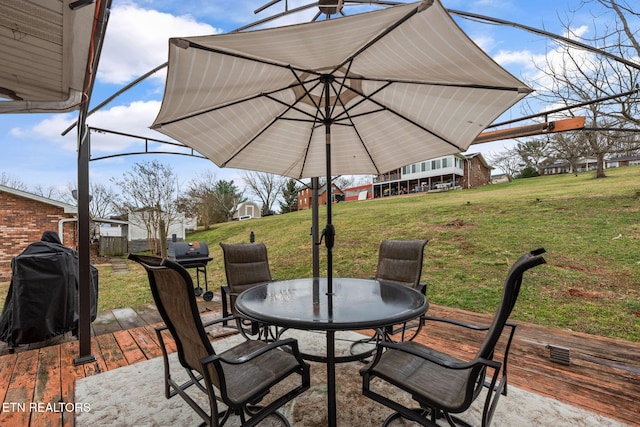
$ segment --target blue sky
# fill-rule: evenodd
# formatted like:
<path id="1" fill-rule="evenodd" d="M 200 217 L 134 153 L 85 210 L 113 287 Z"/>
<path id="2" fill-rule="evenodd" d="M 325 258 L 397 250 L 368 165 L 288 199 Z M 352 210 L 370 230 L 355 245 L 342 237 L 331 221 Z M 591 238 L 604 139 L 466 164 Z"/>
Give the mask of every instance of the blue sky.
<path id="1" fill-rule="evenodd" d="M 166 62 L 168 37 L 228 32 L 256 20 L 283 11 L 285 0 L 256 16 L 252 11 L 268 0 L 195 0 L 178 2 L 173 0 L 112 0 L 112 8 L 91 105 L 95 106 L 141 75 Z M 77 119 L 77 113 L 43 114 L 0 115 L 0 172 L 25 183 L 30 189 L 36 186 L 65 188 L 76 181 L 76 136 L 74 130 L 64 137 L 60 134 Z M 593 10 L 583 9 L 574 14 L 581 0 L 441 0 L 444 7 L 500 18 L 557 33 L 564 31 L 560 21 L 570 21 L 577 32 L 588 36 L 593 29 Z M 535 62 L 541 63 L 546 55 L 552 54 L 556 45 L 548 39 L 517 29 L 477 23 L 467 20 L 455 19 L 471 38 L 500 64 L 522 80 L 529 81 L 536 78 Z M 89 126 L 166 140 L 164 136 L 148 129 L 161 104 L 165 74 L 163 70 L 120 96 L 88 119 Z M 240 184 L 243 171 L 220 169 L 208 160 L 170 155 L 146 155 L 121 157 L 90 162 L 91 181 L 111 186 L 110 177 L 120 178 L 134 163 L 156 159 L 172 166 L 181 184 L 206 171 L 212 171 L 218 179 L 228 179 Z M 129 139 L 94 136 L 92 151 L 94 157 L 139 149 L 143 146 Z M 489 155 L 503 150 L 514 142 L 504 141 L 470 147 L 470 151 Z M 316 11 L 315 7 L 307 12 L 276 21 L 272 25 L 309 21 Z M 519 103 L 499 120 L 522 117 L 523 113 Z M 289 0 L 289 8 L 310 2 Z M 354 14 L 357 8 L 345 7 L 346 14 Z"/>

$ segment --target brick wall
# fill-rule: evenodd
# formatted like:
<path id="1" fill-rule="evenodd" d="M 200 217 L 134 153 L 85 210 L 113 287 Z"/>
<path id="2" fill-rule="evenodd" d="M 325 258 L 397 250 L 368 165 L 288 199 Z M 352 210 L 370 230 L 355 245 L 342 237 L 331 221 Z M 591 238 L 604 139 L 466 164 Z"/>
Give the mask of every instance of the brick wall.
<path id="1" fill-rule="evenodd" d="M 462 188 L 473 188 L 489 184 L 491 176 L 491 170 L 485 166 L 478 156 L 465 160 L 464 169 L 464 175 L 460 184 Z M 467 162 L 471 162 L 470 166 Z"/>
<path id="2" fill-rule="evenodd" d="M 30 243 L 40 240 L 43 232 L 49 230 L 58 232 L 60 220 L 66 218 L 74 218 L 74 215 L 65 213 L 63 208 L 0 191 L 0 282 L 9 281 L 11 277 L 11 259 L 22 252 Z M 65 245 L 77 250 L 77 221 L 64 222 L 62 241 Z"/>

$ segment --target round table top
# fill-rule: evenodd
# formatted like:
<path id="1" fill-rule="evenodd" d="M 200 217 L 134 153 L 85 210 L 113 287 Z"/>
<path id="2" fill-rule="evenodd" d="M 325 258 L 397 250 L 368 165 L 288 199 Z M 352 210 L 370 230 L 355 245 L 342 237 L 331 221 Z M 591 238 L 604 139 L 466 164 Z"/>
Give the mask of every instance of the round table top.
<path id="1" fill-rule="evenodd" d="M 333 295 L 327 295 L 327 278 L 305 278 L 282 281 L 276 281 L 254 287 L 243 292 L 236 301 L 236 308 L 242 315 L 257 321 L 292 328 L 314 330 L 351 330 L 375 328 L 402 323 L 424 314 L 428 308 L 428 303 L 424 295 L 414 289 L 396 284 L 364 279 L 346 278 L 333 278 Z"/>

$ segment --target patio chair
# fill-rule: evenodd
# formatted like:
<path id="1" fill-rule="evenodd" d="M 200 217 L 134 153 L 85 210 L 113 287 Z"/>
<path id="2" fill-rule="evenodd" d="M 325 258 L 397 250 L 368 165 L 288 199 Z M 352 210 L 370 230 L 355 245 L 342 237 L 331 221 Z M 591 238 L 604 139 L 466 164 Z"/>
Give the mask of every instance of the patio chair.
<path id="1" fill-rule="evenodd" d="M 221 287 L 223 311 L 223 316 L 226 317 L 231 314 L 237 315 L 235 304 L 236 299 L 240 293 L 252 287 L 272 281 L 267 254 L 267 249 L 265 243 L 233 244 L 220 243 L 223 253 L 227 284 Z M 268 340 L 270 337 L 268 328 L 264 327 L 240 317 L 236 316 L 236 323 L 238 328 L 243 335 L 256 336 Z"/>
<path id="2" fill-rule="evenodd" d="M 423 252 L 428 240 L 383 240 L 379 247 L 377 268 L 374 279 L 413 288 L 426 295 L 426 284 L 420 283 L 423 261 Z M 383 331 L 376 331 L 373 336 L 354 342 L 350 347 L 351 354 L 361 353 L 356 349 L 361 345 L 384 339 L 393 340 L 391 336 L 400 334 L 400 341 L 411 340 L 420 332 L 422 325 L 421 318 L 396 326 L 389 326 Z"/>
<path id="3" fill-rule="evenodd" d="M 469 425 L 453 414 L 464 413 L 478 397 L 483 387 L 487 388 L 481 423 L 483 427 L 489 427 L 500 396 L 507 394 L 507 359 L 516 324 L 507 321 L 518 297 L 524 271 L 546 262 L 542 256 L 544 249 L 540 248 L 524 255 L 512 265 L 505 280 L 502 298 L 490 326 L 484 327 L 462 323 L 452 319 L 425 316 L 430 328 L 435 328 L 438 322 L 487 332 L 473 360 L 465 361 L 445 352 L 411 341 L 397 343 L 391 342 L 378 343 L 374 360 L 360 371 L 363 378 L 363 394 L 368 397 L 396 411 L 384 421 L 385 426 L 397 418 L 403 418 L 415 421 L 422 425 L 435 427 L 438 418 L 445 418 L 450 426 Z M 420 408 L 408 408 L 393 400 L 395 393 L 385 397 L 376 387 L 379 381 L 408 392 Z M 502 357 L 496 357 L 495 349 L 505 326 L 509 327 L 508 339 Z"/>
<path id="4" fill-rule="evenodd" d="M 205 327 L 222 322 L 224 318 L 203 324 L 199 315 L 192 279 L 184 267 L 170 260 L 129 255 L 129 259 L 136 261 L 146 269 L 154 301 L 166 326 L 156 328 L 164 363 L 165 395 L 167 399 L 180 395 L 204 421 L 204 425 L 221 426 L 234 414 L 239 416 L 242 426 L 253 426 L 269 416 L 275 416 L 288 425 L 288 421 L 276 410 L 308 389 L 310 385 L 309 367 L 301 358 L 296 340 L 290 339 L 270 343 L 254 340 L 247 340 L 221 353 L 217 353 L 207 338 Z M 167 346 L 164 334 L 165 329 L 169 331 L 177 348 L 179 364 L 187 370 L 190 380 L 180 384 L 172 378 Z M 208 409 L 198 404 L 188 389 L 194 385 L 208 396 Z M 284 390 L 265 406 L 258 405 L 276 384 Z M 296 381 L 285 389 L 279 383 L 294 374 L 300 375 L 300 382 Z"/>
<path id="5" fill-rule="evenodd" d="M 423 261 L 423 252 L 428 240 L 383 240 L 380 245 L 379 250 L 378 261 L 375 279 L 381 281 L 389 282 L 404 286 L 411 287 L 419 291 L 426 296 L 427 284 L 420 283 Z M 391 326 L 386 329 L 386 335 L 393 335 L 402 334 L 400 340 L 412 340 L 420 331 L 422 323 L 419 319 L 396 327 Z M 405 334 L 410 331 L 410 335 Z"/>

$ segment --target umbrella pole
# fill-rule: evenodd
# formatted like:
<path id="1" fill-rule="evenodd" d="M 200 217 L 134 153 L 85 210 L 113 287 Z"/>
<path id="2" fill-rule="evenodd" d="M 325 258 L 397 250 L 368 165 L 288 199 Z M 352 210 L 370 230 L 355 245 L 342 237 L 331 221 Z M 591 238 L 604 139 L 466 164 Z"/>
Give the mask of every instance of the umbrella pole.
<path id="1" fill-rule="evenodd" d="M 331 157 L 331 128 L 330 88 L 330 84 L 334 79 L 332 75 L 322 75 L 321 80 L 324 84 L 325 106 L 325 114 L 324 119 L 325 127 L 326 165 L 327 223 L 323 233 L 327 250 L 327 294 L 331 296 L 333 293 L 332 278 L 333 274 L 332 267 L 332 249 L 334 245 L 335 234 L 335 230 L 332 224 L 332 204 Z"/>
<path id="2" fill-rule="evenodd" d="M 319 240 L 319 221 L 318 217 L 319 213 L 318 199 L 319 181 L 319 177 L 311 178 L 312 196 L 312 228 L 311 232 L 312 240 L 312 255 L 313 275 L 314 279 L 320 277 Z"/>
<path id="3" fill-rule="evenodd" d="M 331 120 L 330 95 L 329 91 L 333 76 L 328 74 L 322 76 L 321 80 L 324 84 L 325 106 L 325 114 L 324 119 L 325 127 L 326 165 L 327 223 L 323 233 L 327 250 L 327 281 L 328 313 L 330 318 L 332 317 L 333 307 L 333 287 L 332 278 L 333 274 L 332 263 L 332 249 L 334 245 L 335 234 L 335 230 L 332 224 L 332 199 L 331 162 Z M 335 331 L 329 330 L 326 335 L 327 351 L 327 390 L 328 421 L 329 427 L 336 427 L 336 421 L 335 364 Z"/>

